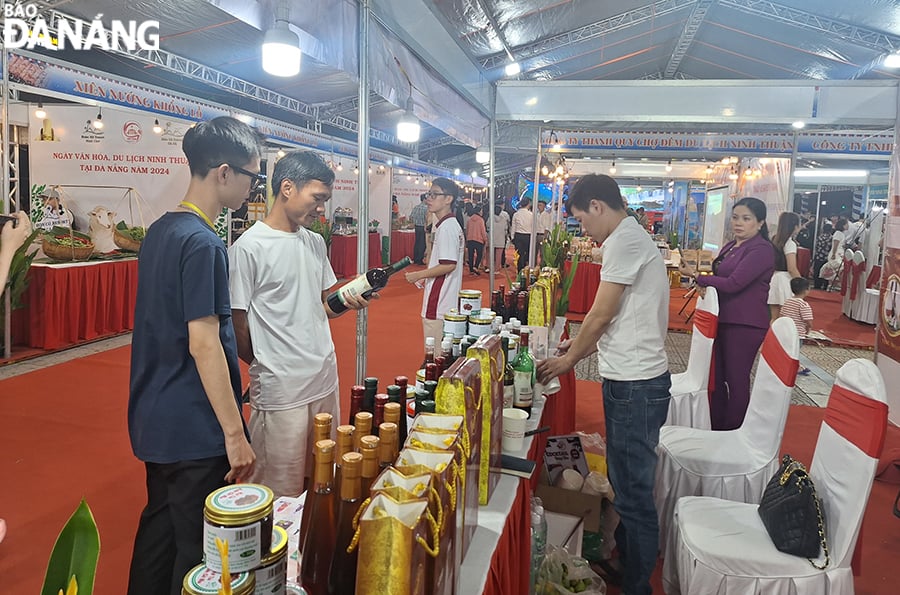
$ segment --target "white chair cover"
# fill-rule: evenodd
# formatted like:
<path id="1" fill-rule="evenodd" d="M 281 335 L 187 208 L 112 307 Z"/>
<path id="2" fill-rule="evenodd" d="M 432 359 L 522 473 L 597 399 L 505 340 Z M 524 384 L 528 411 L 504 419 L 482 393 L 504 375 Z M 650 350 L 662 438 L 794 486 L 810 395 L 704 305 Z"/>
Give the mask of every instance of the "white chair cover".
<path id="1" fill-rule="evenodd" d="M 714 287 L 708 287 L 704 296 L 699 299 L 693 315 L 693 329 L 688 364 L 685 372 L 671 376 L 671 396 L 666 425 L 684 426 L 703 429 L 710 429 L 710 419 L 708 399 L 708 389 L 714 342 L 717 332 L 719 309 L 717 293 Z"/>
<path id="2" fill-rule="evenodd" d="M 664 562 L 663 581 L 666 594 L 699 594 L 852 595 L 854 590 L 851 560 L 886 433 L 887 409 L 884 383 L 877 368 L 871 361 L 856 359 L 847 362 L 838 372 L 820 432 L 810 473 L 822 502 L 831 561 L 825 570 L 817 570 L 805 559 L 776 551 L 759 517 L 756 505 L 703 497 L 682 498 L 676 506 L 674 524 L 669 543 L 670 554 Z M 821 552 L 817 564 L 821 566 L 825 559 Z"/>
<path id="3" fill-rule="evenodd" d="M 846 317 L 851 317 L 853 296 L 851 296 L 850 288 L 853 268 L 853 251 L 846 248 L 843 258 L 843 263 L 840 281 L 841 286 L 846 283 L 847 290 L 843 293 L 842 300 L 842 312 Z"/>
<path id="4" fill-rule="evenodd" d="M 849 283 L 849 294 L 856 285 L 856 291 L 851 297 L 851 308 L 850 319 L 871 324 L 875 324 L 878 311 L 879 293 L 874 290 L 867 290 L 865 286 L 867 274 L 867 269 L 865 256 L 862 251 L 856 250 L 853 256 L 853 268 Z"/>
<path id="5" fill-rule="evenodd" d="M 783 316 L 774 322 L 764 341 L 747 412 L 741 428 L 729 431 L 715 431 L 673 426 L 662 427 L 657 452 L 659 456 L 654 494 L 660 524 L 660 546 L 665 554 L 677 499 L 686 496 L 711 496 L 739 502 L 758 503 L 769 479 L 779 466 L 777 459 L 799 363 L 799 339 L 795 325 L 791 319 Z"/>

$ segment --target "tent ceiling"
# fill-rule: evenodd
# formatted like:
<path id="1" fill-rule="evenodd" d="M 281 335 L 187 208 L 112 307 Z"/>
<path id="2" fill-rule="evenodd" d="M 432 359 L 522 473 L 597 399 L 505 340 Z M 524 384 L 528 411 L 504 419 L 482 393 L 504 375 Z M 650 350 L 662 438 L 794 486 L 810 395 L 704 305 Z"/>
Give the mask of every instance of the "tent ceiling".
<path id="1" fill-rule="evenodd" d="M 880 66 L 883 55 L 900 48 L 900 3 L 893 0 L 778 0 L 619 0 L 611 3 L 592 0 L 371 0 L 381 24 L 408 42 L 416 55 L 435 58 L 424 66 L 469 98 L 473 80 L 488 83 L 501 77 L 510 52 L 522 65 L 521 80 L 748 79 L 900 79 L 900 73 Z M 36 3 L 88 21 L 103 13 L 103 20 L 159 20 L 162 49 L 303 102 L 312 110 L 304 116 L 267 106 L 202 81 L 126 55 L 97 52 L 53 52 L 57 58 L 303 125 L 310 123 L 309 113 L 315 114 L 329 132 L 353 139 L 354 133 L 327 123 L 335 114 L 356 121 L 357 78 L 355 0 L 290 0 L 292 26 L 301 33 L 304 59 L 300 76 L 285 80 L 265 74 L 260 67 L 260 47 L 264 30 L 272 24 L 275 0 L 45 0 Z M 419 151 L 422 158 L 461 167 L 466 171 L 475 168 L 473 151 L 435 127 L 425 126 Z M 374 94 L 369 114 L 372 127 L 392 135 L 405 97 L 388 91 L 385 98 Z M 517 163 L 537 124 L 501 137 L 499 145 L 507 163 Z M 620 122 L 608 126 L 616 130 L 698 130 L 696 125 L 657 123 L 624 125 Z M 550 126 L 580 128 L 580 122 L 552 122 Z M 735 131 L 766 131 L 766 126 L 744 126 Z M 462 52 L 446 52 L 448 40 Z M 724 131 L 717 125 L 701 127 L 705 131 Z M 459 72 L 469 72 L 468 81 L 460 81 Z M 419 19 L 410 23 L 397 14 Z M 393 147 L 400 152 L 410 152 L 409 147 Z"/>

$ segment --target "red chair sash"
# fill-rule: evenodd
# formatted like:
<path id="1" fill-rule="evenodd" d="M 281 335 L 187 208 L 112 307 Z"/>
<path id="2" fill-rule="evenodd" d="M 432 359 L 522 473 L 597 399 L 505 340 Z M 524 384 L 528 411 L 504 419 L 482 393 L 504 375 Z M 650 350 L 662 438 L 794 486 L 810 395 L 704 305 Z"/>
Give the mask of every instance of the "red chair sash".
<path id="1" fill-rule="evenodd" d="M 839 434 L 869 456 L 876 459 L 881 456 L 886 434 L 888 410 L 886 403 L 868 398 L 848 389 L 835 384 L 832 389 L 825 414 L 824 421 Z"/>
<path id="2" fill-rule="evenodd" d="M 852 259 L 843 258 L 843 267 L 841 273 L 841 283 L 840 292 L 841 296 L 845 296 L 848 288 L 847 280 L 850 275 L 850 272 L 853 265 Z"/>
<path id="3" fill-rule="evenodd" d="M 696 309 L 693 314 L 694 328 L 706 337 L 714 340 L 717 334 L 718 316 L 715 315 L 708 311 Z"/>
<path id="4" fill-rule="evenodd" d="M 880 280 L 882 271 L 880 265 L 874 265 L 867 278 L 866 283 L 866 288 L 869 289 L 873 288 L 877 285 Z"/>
<path id="5" fill-rule="evenodd" d="M 763 358 L 784 386 L 793 387 L 795 383 L 798 370 L 799 370 L 799 361 L 789 356 L 780 343 L 774 332 L 770 329 L 766 336 L 761 349 L 761 354 Z"/>

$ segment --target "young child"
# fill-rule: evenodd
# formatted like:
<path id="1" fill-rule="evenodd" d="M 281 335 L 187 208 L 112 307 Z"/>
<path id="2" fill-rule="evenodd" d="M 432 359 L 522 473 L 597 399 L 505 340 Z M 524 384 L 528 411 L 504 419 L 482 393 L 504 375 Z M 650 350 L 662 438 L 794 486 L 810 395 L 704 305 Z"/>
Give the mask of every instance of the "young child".
<path id="1" fill-rule="evenodd" d="M 780 316 L 791 318 L 795 323 L 800 339 L 805 338 L 812 328 L 813 318 L 813 313 L 812 309 L 805 299 L 809 293 L 809 289 L 810 285 L 808 279 L 801 277 L 797 277 L 790 280 L 790 285 L 793 297 L 787 299 L 780 309 Z M 810 371 L 808 368 L 802 368 L 798 373 L 802 375 L 808 375 Z"/>

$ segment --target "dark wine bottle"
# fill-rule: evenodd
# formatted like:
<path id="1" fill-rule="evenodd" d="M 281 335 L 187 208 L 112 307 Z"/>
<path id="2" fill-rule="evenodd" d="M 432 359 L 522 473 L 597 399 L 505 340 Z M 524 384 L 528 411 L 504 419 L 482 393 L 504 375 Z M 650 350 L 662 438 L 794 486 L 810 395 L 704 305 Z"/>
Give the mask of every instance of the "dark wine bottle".
<path id="1" fill-rule="evenodd" d="M 301 562 L 301 584 L 309 595 L 328 595 L 328 581 L 336 539 L 335 495 L 332 488 L 335 441 L 323 440 L 315 443 L 315 481 L 305 505 L 311 508 L 310 525 L 303 542 Z"/>
<path id="2" fill-rule="evenodd" d="M 412 263 L 410 257 L 404 257 L 403 259 L 388 266 L 371 269 L 356 278 L 329 295 L 326 299 L 329 308 L 336 313 L 341 313 L 347 310 L 346 300 L 347 296 L 361 296 L 366 299 L 370 298 L 372 294 L 384 288 L 388 282 L 390 276 Z"/>
<path id="3" fill-rule="evenodd" d="M 384 407 L 387 402 L 388 404 L 388 395 L 384 394 L 377 394 L 375 397 L 374 418 L 373 419 L 372 434 L 379 435 L 380 426 L 384 421 Z"/>
<path id="4" fill-rule="evenodd" d="M 510 336 L 501 336 L 502 347 L 505 360 L 504 383 L 503 404 L 503 408 L 512 408 L 514 403 L 515 393 L 515 381 L 514 370 L 512 364 L 513 358 L 508 357 Z"/>
<path id="5" fill-rule="evenodd" d="M 364 379 L 364 392 L 361 410 L 371 413 L 374 413 L 374 401 L 378 388 L 378 377 L 368 377 Z"/>
<path id="6" fill-rule="evenodd" d="M 348 419 L 348 423 L 352 425 L 355 421 L 356 413 L 363 410 L 362 407 L 365 389 L 365 387 L 360 385 L 354 385 L 351 389 L 350 412 Z"/>
<path id="7" fill-rule="evenodd" d="M 335 549 L 330 572 L 328 594 L 333 595 L 351 595 L 355 594 L 355 588 L 358 553 L 358 548 L 354 548 L 352 552 L 347 552 L 355 532 L 353 525 L 353 520 L 357 513 L 362 500 L 361 477 L 361 471 L 363 456 L 358 453 L 346 453 L 341 460 L 342 479 L 337 519 L 337 533 Z"/>
<path id="8" fill-rule="evenodd" d="M 406 438 L 408 434 L 408 424 L 406 407 L 407 403 L 406 394 L 408 381 L 406 377 L 401 376 L 395 378 L 395 384 L 387 386 L 387 390 L 390 403 L 395 403 L 400 406 L 399 413 L 399 418 L 396 422 L 398 425 L 398 444 L 405 444 Z"/>

